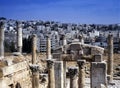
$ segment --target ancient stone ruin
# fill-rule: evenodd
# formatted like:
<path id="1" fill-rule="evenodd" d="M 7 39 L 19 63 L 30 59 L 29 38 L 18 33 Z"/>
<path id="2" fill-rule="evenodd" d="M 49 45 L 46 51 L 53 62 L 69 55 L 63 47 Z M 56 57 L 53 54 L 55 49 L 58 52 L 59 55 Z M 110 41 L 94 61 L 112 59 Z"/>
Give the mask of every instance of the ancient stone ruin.
<path id="1" fill-rule="evenodd" d="M 51 42 L 49 36 L 47 36 L 47 46 L 46 57 L 38 57 L 38 55 L 36 51 L 36 46 L 37 36 L 35 35 L 32 36 L 32 47 L 31 45 L 32 51 L 32 56 L 24 56 L 22 53 L 22 29 L 19 21 L 17 24 L 18 24 L 18 39 L 18 52 L 21 54 L 17 54 L 17 56 L 12 55 L 7 57 L 4 57 L 4 24 L 2 21 L 0 24 L 0 88 L 109 88 L 109 85 L 115 85 L 114 81 L 113 72 L 113 36 L 110 34 L 108 37 L 108 64 L 107 62 L 103 60 L 104 48 L 102 48 L 97 46 L 89 45 L 82 42 L 84 41 L 82 37 L 80 37 L 80 41 L 67 44 L 66 41 L 65 36 L 63 36 L 63 45 L 57 48 L 51 54 Z M 74 62 L 74 64 L 68 64 L 71 63 Z M 90 64 L 89 65 L 89 66 L 86 65 Z M 117 88 L 119 87 L 114 87 Z"/>

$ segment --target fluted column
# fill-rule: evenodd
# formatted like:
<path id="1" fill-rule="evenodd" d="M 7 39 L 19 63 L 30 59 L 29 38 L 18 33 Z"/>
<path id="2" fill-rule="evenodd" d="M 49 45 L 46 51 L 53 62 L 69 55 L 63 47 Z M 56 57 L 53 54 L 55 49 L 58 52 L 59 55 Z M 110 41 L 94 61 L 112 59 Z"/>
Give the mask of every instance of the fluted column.
<path id="1" fill-rule="evenodd" d="M 37 36 L 34 34 L 32 37 L 32 64 L 35 64 L 36 62 L 36 57 L 37 45 Z"/>
<path id="2" fill-rule="evenodd" d="M 70 67 L 69 69 L 68 67 L 68 71 L 70 76 L 70 88 L 78 88 L 78 86 L 77 76 L 78 72 L 78 68 L 74 67 Z"/>
<path id="3" fill-rule="evenodd" d="M 85 65 L 86 61 L 84 60 L 79 60 L 77 61 L 79 68 L 79 74 L 78 85 L 79 87 L 77 88 L 85 88 Z"/>
<path id="4" fill-rule="evenodd" d="M 46 45 L 46 59 L 51 59 L 51 41 L 49 36 L 47 36 Z"/>
<path id="5" fill-rule="evenodd" d="M 22 45 L 23 47 L 22 40 L 22 26 L 21 22 L 18 21 L 16 22 L 17 26 L 17 51 L 21 53 L 22 53 Z"/>
<path id="6" fill-rule="evenodd" d="M 4 58 L 4 22 L 0 22 L 0 59 Z"/>
<path id="7" fill-rule="evenodd" d="M 30 68 L 32 72 L 32 88 L 40 88 L 39 85 L 39 65 L 34 64 L 30 66 Z"/>
<path id="8" fill-rule="evenodd" d="M 54 69 L 54 60 L 52 59 L 48 59 L 47 61 L 48 73 L 48 88 L 55 88 L 55 82 Z"/>
<path id="9" fill-rule="evenodd" d="M 108 36 L 108 75 L 110 75 L 110 81 L 114 80 L 113 79 L 113 36 L 114 35 L 110 34 Z"/>

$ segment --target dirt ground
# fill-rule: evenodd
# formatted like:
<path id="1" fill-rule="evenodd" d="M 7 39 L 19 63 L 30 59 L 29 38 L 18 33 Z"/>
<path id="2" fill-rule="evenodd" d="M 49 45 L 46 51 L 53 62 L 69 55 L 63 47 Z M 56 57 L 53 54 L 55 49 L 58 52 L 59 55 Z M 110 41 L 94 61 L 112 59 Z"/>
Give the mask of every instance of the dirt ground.
<path id="1" fill-rule="evenodd" d="M 120 75 L 120 54 L 114 54 L 114 73 L 119 72 Z M 46 68 L 45 64 L 46 66 L 46 60 L 45 62 L 46 57 L 45 53 L 39 53 L 38 52 L 37 57 L 40 61 L 43 68 Z M 67 67 L 77 66 L 77 63 L 75 62 L 68 62 L 67 65 Z M 27 58 L 31 58 L 32 57 L 31 54 L 22 54 Z M 103 61 L 104 59 L 107 63 L 108 58 L 107 54 L 106 56 L 105 54 L 103 57 Z M 5 57 L 11 56 L 11 54 L 9 53 L 5 53 Z M 86 66 L 86 68 L 87 66 L 89 71 L 90 64 L 88 63 L 87 62 Z M 117 67 L 117 71 L 116 69 Z"/>

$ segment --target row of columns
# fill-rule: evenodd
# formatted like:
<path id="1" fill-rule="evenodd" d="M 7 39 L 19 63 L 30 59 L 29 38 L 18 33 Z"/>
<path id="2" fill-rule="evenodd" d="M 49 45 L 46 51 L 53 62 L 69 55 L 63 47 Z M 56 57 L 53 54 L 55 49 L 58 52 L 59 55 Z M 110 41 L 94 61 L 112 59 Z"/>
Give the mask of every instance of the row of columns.
<path id="1" fill-rule="evenodd" d="M 101 61 L 102 56 L 100 55 L 95 55 L 95 57 L 93 57 L 97 60 L 96 61 L 91 63 L 91 88 L 101 88 L 101 85 L 105 85 L 103 86 L 106 88 L 107 84 L 107 80 L 106 77 L 107 79 L 106 71 L 107 71 L 106 67 L 106 63 Z M 66 74 L 66 70 L 63 70 L 63 73 L 62 70 L 56 69 L 54 69 L 54 65 L 56 62 L 55 60 L 51 59 L 49 60 L 47 60 L 48 74 L 48 88 L 63 88 L 67 88 L 67 86 L 64 86 L 64 83 L 66 83 L 66 75 L 65 72 Z M 70 78 L 70 88 L 85 88 L 85 67 L 86 61 L 84 60 L 79 60 L 77 61 L 78 67 L 69 67 L 68 70 Z M 56 75 L 54 71 L 59 71 L 57 72 L 61 71 L 61 74 L 58 74 L 61 75 L 65 75 L 65 77 L 63 82 L 61 80 L 64 78 L 61 78 L 58 80 L 55 79 L 57 75 L 58 77 L 57 73 Z M 64 69 L 66 69 L 62 64 L 61 67 L 62 65 Z M 57 84 L 57 87 L 56 86 Z"/>
<path id="2" fill-rule="evenodd" d="M 69 68 L 68 70 L 70 74 L 70 88 L 85 88 L 85 65 L 86 61 L 84 60 L 78 60 L 77 62 L 79 69 L 79 70 L 78 72 L 78 68 L 74 67 L 76 68 Z M 32 63 L 33 65 L 31 66 L 32 76 L 32 80 L 33 78 L 32 82 L 33 88 L 39 88 L 39 69 L 38 69 L 39 67 L 36 63 L 36 35 L 33 35 L 32 41 L 33 41 L 32 56 Z M 47 50 L 47 59 L 48 75 L 48 88 L 55 88 L 55 78 L 54 69 L 54 65 L 55 61 L 50 57 L 51 53 L 49 49 L 51 49 L 51 47 L 48 47 Z M 60 84 L 65 86 L 63 87 L 66 88 L 65 84 L 66 86 L 66 61 L 62 61 L 64 62 L 63 66 L 64 64 L 64 84 L 62 83 Z M 49 46 L 50 45 L 50 41 L 49 36 L 47 39 L 49 40 L 47 41 L 48 43 L 47 45 Z M 78 82 L 77 79 L 77 73 L 79 77 L 78 78 Z"/>
<path id="3" fill-rule="evenodd" d="M 108 66 L 107 64 L 108 68 L 107 66 L 108 70 L 106 71 L 108 71 L 108 75 L 110 75 L 110 81 L 114 80 L 113 79 L 113 35 L 109 34 L 108 37 Z M 84 76 L 85 78 L 84 74 L 85 76 L 84 65 L 85 61 L 78 61 L 79 71 L 80 75 L 79 73 L 79 77 L 82 77 L 80 78 L 79 79 L 79 88 L 84 88 L 85 86 L 85 82 L 83 81 L 86 81 L 82 79 L 85 79 Z M 48 40 L 47 43 L 48 41 L 47 46 L 47 59 L 51 59 L 51 50 L 50 52 L 51 49 L 50 44 L 51 46 L 50 42 L 50 38 L 48 36 Z M 64 88 L 66 88 L 66 61 L 63 61 L 63 66 L 64 66 L 63 70 L 64 68 L 64 74 L 63 72 L 64 78 Z M 101 58 L 96 61 L 99 61 L 97 62 L 102 61 L 102 57 L 99 57 Z M 66 42 L 64 42 L 65 40 L 62 42 L 65 43 L 64 46 L 65 44 L 66 46 Z"/>
<path id="4" fill-rule="evenodd" d="M 108 59 L 109 57 L 108 62 L 109 62 L 108 65 L 108 73 L 110 76 L 110 80 L 113 80 L 113 37 L 114 36 L 110 35 L 108 37 Z M 3 58 L 4 56 L 4 23 L 2 22 L 0 22 L 0 58 Z M 18 45 L 17 43 L 18 47 L 18 52 L 22 53 L 22 32 L 21 23 L 18 22 L 17 24 L 18 32 L 18 39 L 17 37 L 18 41 Z M 33 66 L 31 66 L 32 68 L 35 67 L 36 70 L 36 65 L 34 67 L 34 64 L 36 64 L 36 36 L 34 34 L 33 38 L 33 42 L 32 55 L 32 59 L 33 57 L 32 62 Z M 51 46 L 50 39 L 51 38 L 47 37 L 47 51 L 46 56 L 47 54 L 47 59 L 51 59 Z M 84 76 L 84 70 L 83 72 L 84 67 L 80 67 L 82 65 L 83 66 L 82 63 L 84 62 L 85 61 L 81 62 L 81 64 L 79 64 L 77 65 L 81 65 L 79 66 L 79 71 L 80 71 L 79 77 L 84 77 L 83 74 Z M 84 81 L 84 80 L 83 81 L 82 79 L 84 79 L 85 78 L 81 78 L 78 79 L 81 80 L 80 79 L 82 80 L 82 81 L 79 82 L 81 83 L 81 84 L 78 86 L 83 86 L 78 88 L 84 88 Z M 54 88 L 54 85 L 52 84 L 50 84 L 49 88 Z M 50 70 L 49 70 L 49 74 L 53 74 L 54 72 Z M 50 83 L 54 83 L 54 80 L 51 80 Z M 32 72 L 36 74 L 36 71 L 32 70 Z M 48 63 L 51 61 L 49 60 L 46 62 Z M 51 77 L 50 75 L 49 79 L 50 79 L 54 76 Z M 66 84 L 65 82 L 64 86 L 64 88 Z M 48 69 L 53 69 L 54 68 L 50 68 Z M 65 72 L 64 76 L 66 74 Z M 38 78 L 37 76 L 36 78 Z M 66 78 L 65 76 L 64 78 Z M 49 68 L 49 65 L 48 66 Z M 83 82 L 83 83 L 82 83 L 81 82 Z"/>
<path id="5" fill-rule="evenodd" d="M 78 69 L 76 68 L 70 68 L 68 69 L 70 73 L 70 88 L 85 88 L 85 60 L 79 60 L 77 61 L 79 68 L 79 72 L 78 76 L 79 75 L 78 79 L 78 83 L 77 84 L 77 80 L 76 78 Z M 46 56 L 47 54 L 47 60 L 48 74 L 48 80 L 49 80 L 48 84 L 48 88 L 55 88 L 55 81 L 54 77 L 55 79 L 54 68 L 54 61 L 55 60 L 51 59 L 51 46 L 50 39 L 51 38 L 47 37 L 47 51 Z M 109 42 L 110 46 L 109 44 L 110 53 L 108 53 L 109 58 L 111 64 L 113 61 L 112 62 L 113 58 L 113 57 L 109 55 L 113 54 L 111 47 L 112 49 L 112 43 L 110 40 Z M 63 61 L 64 65 L 63 63 L 64 67 L 64 88 L 66 88 L 66 61 Z M 37 47 L 33 47 L 33 60 L 34 58 L 33 63 L 33 64 L 35 63 L 36 55 L 35 56 L 36 48 Z M 34 81 L 33 84 L 35 84 L 35 80 L 39 80 L 37 76 L 39 73 L 37 74 L 37 72 L 31 71 L 34 72 L 32 73 L 37 75 L 34 75 L 33 76 Z M 109 65 L 108 64 L 108 69 L 109 69 L 111 70 L 107 72 L 111 73 L 112 70 L 110 69 L 113 68 Z M 33 36 L 33 45 L 36 45 L 35 40 L 34 42 L 35 36 Z M 36 87 L 34 88 L 38 88 L 40 87 Z"/>
<path id="6" fill-rule="evenodd" d="M 78 60 L 77 64 L 78 62 L 79 72 L 77 67 L 71 67 L 68 69 L 70 76 L 70 88 L 85 88 L 85 65 L 86 61 L 84 60 Z M 51 59 L 50 59 L 48 60 L 47 60 L 48 74 L 48 88 L 55 88 L 55 83 L 56 85 L 55 80 L 56 79 L 54 79 L 56 74 L 54 74 L 54 69 L 55 71 L 54 66 L 55 60 Z M 66 87 L 65 85 L 67 84 L 65 84 L 64 83 L 66 83 L 66 79 L 67 78 L 65 77 L 63 83 L 59 84 L 59 85 L 63 87 L 63 88 L 67 88 Z M 66 76 L 66 70 L 63 70 L 64 72 L 64 74 Z M 78 80 L 77 82 L 77 73 L 79 75 Z M 61 80 L 56 80 L 58 82 Z M 65 67 L 62 68 L 67 69 Z M 64 85 L 65 86 L 64 87 L 62 86 Z M 59 70 L 58 68 L 57 70 Z M 62 73 L 63 73 L 62 71 L 61 73 Z M 63 74 L 61 74 L 62 76 Z"/>
<path id="7" fill-rule="evenodd" d="M 2 20 L 0 23 L 0 59 L 4 58 L 4 36 L 5 24 Z M 20 53 L 22 53 L 22 26 L 21 22 L 16 22 L 17 28 L 17 51 Z"/>

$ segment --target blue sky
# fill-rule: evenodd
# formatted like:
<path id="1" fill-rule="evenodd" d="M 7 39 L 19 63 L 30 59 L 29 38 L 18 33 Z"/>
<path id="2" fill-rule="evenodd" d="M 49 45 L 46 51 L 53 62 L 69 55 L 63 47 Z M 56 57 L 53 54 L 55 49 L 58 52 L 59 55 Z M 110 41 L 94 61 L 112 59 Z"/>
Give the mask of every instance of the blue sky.
<path id="1" fill-rule="evenodd" d="M 85 23 L 89 24 L 90 23 L 103 24 L 120 23 L 120 0 L 0 0 L 0 16 L 6 17 L 7 18 L 23 20 L 49 20 L 61 22 L 74 23 Z"/>

